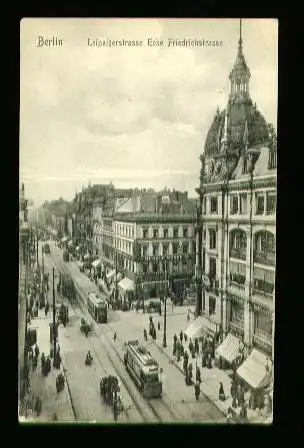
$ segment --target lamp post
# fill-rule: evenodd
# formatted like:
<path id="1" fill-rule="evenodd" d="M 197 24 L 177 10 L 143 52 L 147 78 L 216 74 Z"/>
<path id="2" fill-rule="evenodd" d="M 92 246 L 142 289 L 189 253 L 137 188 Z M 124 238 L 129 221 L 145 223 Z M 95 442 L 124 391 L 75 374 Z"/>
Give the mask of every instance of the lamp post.
<path id="1" fill-rule="evenodd" d="M 36 245 L 36 257 L 37 267 L 39 267 L 39 262 L 38 249 L 39 245 L 38 236 L 38 232 L 37 230 Z"/>
<path id="2" fill-rule="evenodd" d="M 54 351 L 53 364 L 56 363 L 56 357 L 57 341 L 57 337 L 56 330 L 57 332 L 56 325 L 56 310 L 55 291 L 55 270 L 53 267 L 52 271 L 53 277 L 53 337 Z"/>
<path id="3" fill-rule="evenodd" d="M 167 268 L 166 261 L 164 261 L 165 277 L 165 285 L 164 310 L 164 329 L 162 346 L 163 346 L 165 349 L 167 345 L 166 340 L 166 329 L 167 311 L 166 305 L 167 301 Z"/>

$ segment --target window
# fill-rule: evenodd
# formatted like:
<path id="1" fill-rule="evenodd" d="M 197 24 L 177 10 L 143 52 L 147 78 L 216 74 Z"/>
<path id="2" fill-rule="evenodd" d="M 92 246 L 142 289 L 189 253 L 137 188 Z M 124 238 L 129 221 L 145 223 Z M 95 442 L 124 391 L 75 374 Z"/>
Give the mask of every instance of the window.
<path id="1" fill-rule="evenodd" d="M 158 229 L 153 229 L 153 236 L 154 238 L 158 238 Z"/>
<path id="2" fill-rule="evenodd" d="M 240 199 L 240 214 L 247 214 L 247 195 L 245 194 L 241 194 Z"/>
<path id="3" fill-rule="evenodd" d="M 183 237 L 186 238 L 188 237 L 188 228 L 183 228 Z"/>
<path id="4" fill-rule="evenodd" d="M 263 233 L 256 237 L 256 245 L 255 249 L 259 252 L 260 251 L 265 253 L 272 252 L 270 253 L 275 253 L 275 239 L 273 235 L 269 233 Z"/>
<path id="5" fill-rule="evenodd" d="M 255 330 L 259 330 L 263 333 L 265 333 L 271 336 L 272 334 L 272 321 L 271 316 L 269 316 L 261 312 L 256 312 L 255 315 Z M 259 331 L 255 331 L 256 333 L 260 333 Z"/>
<path id="6" fill-rule="evenodd" d="M 167 228 L 164 228 L 163 232 L 164 238 L 168 238 L 169 233 Z"/>
<path id="7" fill-rule="evenodd" d="M 147 264 L 143 264 L 143 272 L 146 273 L 148 272 L 148 265 Z"/>
<path id="8" fill-rule="evenodd" d="M 187 244 L 183 244 L 183 253 L 186 254 L 188 253 L 189 249 L 189 245 Z"/>
<path id="9" fill-rule="evenodd" d="M 167 245 L 163 245 L 163 255 L 168 255 L 169 253 L 169 246 Z"/>
<path id="10" fill-rule="evenodd" d="M 216 249 L 216 230 L 212 229 L 210 229 L 209 232 L 209 248 L 212 249 Z"/>
<path id="11" fill-rule="evenodd" d="M 173 250 L 173 254 L 177 254 L 178 252 L 178 244 L 177 243 L 173 243 L 172 246 Z"/>
<path id="12" fill-rule="evenodd" d="M 276 195 L 274 194 L 271 194 L 267 195 L 267 214 L 271 214 L 275 213 L 276 207 Z"/>
<path id="13" fill-rule="evenodd" d="M 230 318 L 232 322 L 234 322 L 240 326 L 243 327 L 244 323 L 244 309 L 242 305 L 231 302 L 231 313 Z"/>
<path id="14" fill-rule="evenodd" d="M 246 249 L 247 247 L 247 237 L 245 232 L 239 231 L 235 231 L 233 232 L 232 233 L 232 248 L 237 249 Z"/>
<path id="15" fill-rule="evenodd" d="M 216 259 L 214 258 L 210 258 L 210 266 L 209 271 L 211 279 L 212 278 L 216 278 Z"/>
<path id="16" fill-rule="evenodd" d="M 211 197 L 210 201 L 210 205 L 211 213 L 217 213 L 217 205 L 218 207 L 217 197 Z"/>
<path id="17" fill-rule="evenodd" d="M 143 237 L 144 239 L 148 238 L 148 229 L 143 229 Z"/>
<path id="18" fill-rule="evenodd" d="M 203 203 L 203 214 L 206 214 L 206 198 L 205 196 Z"/>
<path id="19" fill-rule="evenodd" d="M 237 214 L 238 212 L 238 197 L 237 195 L 233 195 L 232 197 L 231 195 L 230 202 L 230 214 Z"/>
<path id="20" fill-rule="evenodd" d="M 158 265 L 155 263 L 153 263 L 153 271 L 154 273 L 158 272 Z"/>
<path id="21" fill-rule="evenodd" d="M 178 228 L 174 228 L 173 231 L 173 236 L 174 238 L 178 238 Z"/>
<path id="22" fill-rule="evenodd" d="M 260 215 L 264 213 L 264 195 L 257 195 L 257 205 L 256 214 Z"/>
<path id="23" fill-rule="evenodd" d="M 154 245 L 153 248 L 153 256 L 158 256 L 158 246 Z"/>
<path id="24" fill-rule="evenodd" d="M 246 265 L 243 263 L 238 263 L 230 261 L 229 263 L 229 267 L 230 275 L 229 274 L 230 281 L 240 284 L 244 285 L 246 280 Z"/>
<path id="25" fill-rule="evenodd" d="M 148 246 L 143 246 L 143 256 L 147 256 L 148 254 Z"/>

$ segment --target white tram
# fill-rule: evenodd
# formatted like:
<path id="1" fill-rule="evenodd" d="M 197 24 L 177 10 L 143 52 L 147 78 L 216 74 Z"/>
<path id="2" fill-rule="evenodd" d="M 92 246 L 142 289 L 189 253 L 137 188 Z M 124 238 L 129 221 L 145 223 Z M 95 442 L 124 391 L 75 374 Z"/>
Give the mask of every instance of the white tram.
<path id="1" fill-rule="evenodd" d="M 88 310 L 89 312 L 96 322 L 101 323 L 107 323 L 107 305 L 106 301 L 98 294 L 90 293 L 88 295 L 87 302 Z"/>
<path id="2" fill-rule="evenodd" d="M 133 341 L 129 341 L 125 343 L 124 363 L 130 375 L 145 398 L 157 398 L 161 396 L 162 392 L 162 383 L 160 377 L 162 370 L 158 364 L 145 347 L 141 346 L 137 340 Z"/>

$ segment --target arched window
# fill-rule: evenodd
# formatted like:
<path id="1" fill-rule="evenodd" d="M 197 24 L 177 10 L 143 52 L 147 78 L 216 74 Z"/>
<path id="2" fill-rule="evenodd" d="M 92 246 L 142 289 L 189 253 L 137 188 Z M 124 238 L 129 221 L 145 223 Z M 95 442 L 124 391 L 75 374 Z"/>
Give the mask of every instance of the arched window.
<path id="1" fill-rule="evenodd" d="M 255 249 L 257 252 L 268 253 L 275 253 L 275 239 L 274 235 L 270 232 L 266 231 L 258 232 L 255 236 Z"/>
<path id="2" fill-rule="evenodd" d="M 230 257 L 244 259 L 242 260 L 246 260 L 247 238 L 246 232 L 240 229 L 236 229 L 230 232 Z"/>

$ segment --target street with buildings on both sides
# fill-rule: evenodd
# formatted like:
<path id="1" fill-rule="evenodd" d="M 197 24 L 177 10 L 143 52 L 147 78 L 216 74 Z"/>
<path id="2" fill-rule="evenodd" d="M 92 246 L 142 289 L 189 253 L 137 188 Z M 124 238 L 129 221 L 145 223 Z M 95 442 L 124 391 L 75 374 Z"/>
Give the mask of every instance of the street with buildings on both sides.
<path id="1" fill-rule="evenodd" d="M 52 368 L 52 374 L 44 378 L 39 369 L 31 374 L 31 385 L 33 393 L 43 398 L 43 409 L 36 421 L 52 421 L 55 413 L 58 421 L 113 422 L 113 414 L 108 406 L 103 403 L 99 387 L 101 378 L 107 375 L 116 375 L 120 381 L 121 395 L 125 410 L 118 418 L 118 422 L 155 422 L 159 421 L 188 422 L 225 422 L 228 410 L 232 402 L 230 391 L 231 379 L 228 375 L 214 365 L 211 369 L 201 366 L 201 353 L 191 360 L 195 368 L 199 364 L 202 379 L 200 399 L 196 400 L 193 386 L 186 386 L 182 365 L 173 354 L 173 336 L 185 331 L 191 324 L 194 319 L 194 308 L 187 306 L 172 306 L 170 301 L 167 305 L 167 348 L 162 347 L 164 324 L 164 314 L 155 313 L 149 314 L 141 310 L 132 309 L 127 312 L 108 310 L 108 324 L 97 324 L 77 301 L 71 303 L 57 292 L 57 285 L 61 273 L 67 273 L 74 281 L 85 297 L 90 292 L 97 291 L 97 287 L 85 272 L 81 272 L 75 261 L 63 262 L 63 250 L 50 240 L 50 254 L 42 254 L 42 243 L 39 244 L 39 263 L 50 276 L 50 286 L 47 296 L 48 302 L 52 303 L 53 288 L 52 275 L 54 267 L 54 286 L 56 303 L 66 303 L 69 311 L 69 321 L 66 326 L 59 325 L 58 334 L 63 371 L 66 379 L 66 387 L 61 394 L 56 393 L 55 382 L 56 370 Z M 163 387 L 162 398 L 148 401 L 143 398 L 131 378 L 126 371 L 123 362 L 124 341 L 137 339 L 145 346 L 163 369 L 161 376 Z M 41 353 L 48 354 L 52 345 L 50 339 L 49 324 L 52 320 L 52 312 L 45 316 L 44 309 L 39 311 L 38 317 L 31 320 L 30 328 L 35 328 L 37 332 L 37 343 Z M 153 318 L 157 329 L 159 321 L 160 326 L 155 341 L 148 335 L 148 341 L 144 342 L 144 329 L 148 329 L 149 315 Z M 80 320 L 83 315 L 93 326 L 93 330 L 87 338 L 80 332 Z M 249 421 L 260 422 L 265 421 L 266 413 L 257 410 L 249 412 Z M 85 366 L 84 359 L 89 349 L 94 358 L 92 366 Z M 218 399 L 219 382 L 223 383 L 226 398 L 224 402 Z M 114 332 L 118 336 L 114 342 Z M 188 347 L 189 340 L 184 345 Z"/>
<path id="2" fill-rule="evenodd" d="M 20 191 L 20 242 L 19 345 L 19 383 L 27 384 L 19 390 L 28 390 L 27 352 L 24 348 L 28 329 L 25 321 L 29 272 L 36 264 L 28 266 L 28 244 L 34 246 L 44 233 L 49 237 L 50 254 L 44 254 L 44 269 L 51 274 L 47 301 L 52 302 L 52 271 L 54 267 L 56 298 L 68 306 L 70 320 L 65 327 L 59 326 L 59 340 L 66 385 L 60 393 L 56 393 L 56 369 L 51 369 L 49 376 L 42 376 L 40 367 L 30 374 L 31 393 L 43 400 L 42 410 L 35 418 L 42 421 L 54 421 L 54 413 L 58 421 L 113 421 L 113 415 L 100 397 L 100 379 L 109 375 L 118 376 L 124 409 L 117 419 L 129 422 L 193 421 L 220 422 L 226 419 L 233 422 L 272 422 L 275 302 L 277 140 L 274 126 L 266 121 L 251 98 L 249 89 L 250 71 L 244 58 L 241 26 L 236 60 L 229 76 L 231 87 L 226 109 L 216 112 L 206 138 L 204 149 L 200 157 L 201 166 L 197 198 L 189 198 L 186 191 L 117 188 L 112 184 L 91 185 L 76 194 L 71 203 L 62 200 L 45 203 L 31 219 L 31 229 L 27 217 L 28 211 L 23 186 Z M 121 306 L 127 303 L 128 294 L 140 304 L 163 297 L 168 298 L 167 313 L 152 314 L 156 330 L 156 338 L 144 341 L 144 329 L 148 330 L 150 316 L 141 310 L 108 310 L 108 323 L 98 324 L 91 318 L 85 305 L 87 294 L 98 290 L 95 284 L 73 259 L 90 265 L 96 278 L 98 266 L 106 278 L 115 276 L 115 304 Z M 123 353 L 126 341 L 136 339 L 146 347 L 162 368 L 163 395 L 160 399 L 145 400 L 124 367 Z M 196 400 L 193 386 L 186 386 L 182 359 L 178 361 L 173 352 L 173 337 L 182 331 L 193 339 L 197 338 L 207 343 L 213 361 L 203 365 L 201 353 L 190 359 L 195 373 L 196 365 L 201 369 L 200 398 Z M 40 310 L 29 326 L 35 328 L 40 352 L 50 353 L 50 316 L 45 316 Z M 78 299 L 71 303 L 57 293 L 58 273 L 68 273 L 76 287 Z M 91 323 L 93 331 L 86 338 L 80 330 L 80 321 L 83 316 Z M 84 359 L 89 349 L 94 357 L 92 366 L 85 366 Z M 165 315 L 166 320 L 167 347 L 162 346 Z M 39 240 L 39 254 L 41 267 L 42 246 Z M 193 304 L 193 297 L 197 307 L 185 304 L 185 299 Z M 103 291 L 107 296 L 107 288 L 103 286 Z M 118 296 L 118 274 L 120 291 Z"/>

